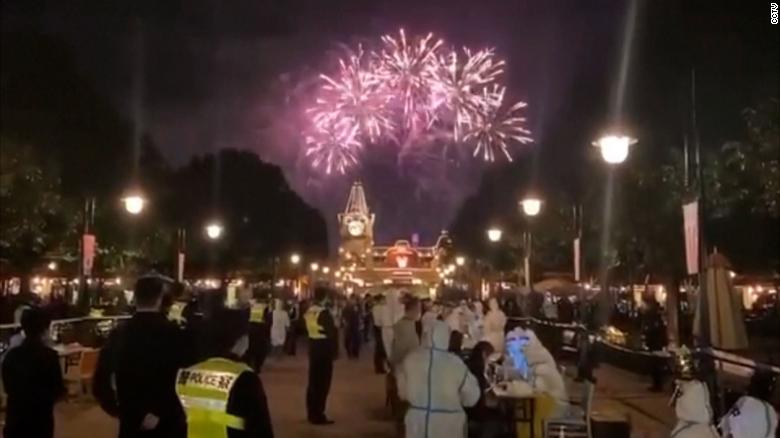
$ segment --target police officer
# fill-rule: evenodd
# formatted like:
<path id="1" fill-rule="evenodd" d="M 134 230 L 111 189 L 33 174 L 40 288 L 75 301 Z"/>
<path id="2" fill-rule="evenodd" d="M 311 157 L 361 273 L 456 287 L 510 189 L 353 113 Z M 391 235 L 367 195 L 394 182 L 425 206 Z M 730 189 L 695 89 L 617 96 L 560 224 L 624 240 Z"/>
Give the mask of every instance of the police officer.
<path id="1" fill-rule="evenodd" d="M 249 336 L 249 352 L 248 361 L 255 371 L 259 372 L 261 370 L 269 348 L 270 334 L 270 314 L 267 303 L 264 300 L 252 299 L 249 308 L 249 319 L 250 323 Z"/>
<path id="2" fill-rule="evenodd" d="M 333 361 L 335 353 L 335 345 L 337 341 L 335 325 L 330 311 L 325 308 L 325 301 L 330 291 L 325 287 L 317 286 L 314 291 L 314 301 L 305 313 L 304 317 L 309 343 L 309 367 L 308 384 L 306 397 L 308 421 L 316 425 L 323 425 L 334 424 L 325 415 L 325 410 L 328 393 L 330 388 L 333 369 Z"/>
<path id="3" fill-rule="evenodd" d="M 212 333 L 214 337 L 216 353 L 208 359 L 191 367 L 179 370 L 176 380 L 176 392 L 187 417 L 187 438 L 235 438 L 252 437 L 273 438 L 273 432 L 266 398 L 260 377 L 238 359 L 245 353 L 249 346 L 248 331 L 248 324 L 243 312 L 233 309 L 223 309 L 216 314 L 213 321 Z"/>

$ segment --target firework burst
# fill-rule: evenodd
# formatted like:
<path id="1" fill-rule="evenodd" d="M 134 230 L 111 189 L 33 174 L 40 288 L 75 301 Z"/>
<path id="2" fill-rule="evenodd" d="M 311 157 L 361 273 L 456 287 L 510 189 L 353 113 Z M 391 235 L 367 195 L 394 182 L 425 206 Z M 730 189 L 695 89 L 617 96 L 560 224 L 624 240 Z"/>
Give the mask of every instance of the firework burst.
<path id="1" fill-rule="evenodd" d="M 306 156 L 312 160 L 313 167 L 329 173 L 342 173 L 359 162 L 359 154 L 368 145 L 383 141 L 400 146 L 399 157 L 407 153 L 411 144 L 420 143 L 415 150 L 433 147 L 431 142 L 421 140 L 430 137 L 443 139 L 456 147 L 473 147 L 473 155 L 491 163 L 501 156 L 512 162 L 511 148 L 515 145 L 531 142 L 530 133 L 525 127 L 525 119 L 518 114 L 526 105 L 522 101 L 507 107 L 504 99 L 506 88 L 497 84 L 506 63 L 496 57 L 493 49 L 473 51 L 467 48 L 457 51 L 445 48 L 443 41 L 430 33 L 423 37 L 408 38 L 402 28 L 397 35 L 385 35 L 381 37 L 378 49 L 366 51 L 360 46 L 339 61 L 339 71 L 333 75 L 320 74 L 321 83 L 313 105 L 306 111 L 312 123 L 311 132 L 306 135 Z"/>
<path id="2" fill-rule="evenodd" d="M 474 142 L 473 157 L 481 156 L 484 161 L 493 162 L 499 154 L 504 155 L 509 162 L 513 161 L 510 152 L 510 145 L 514 142 L 525 144 L 531 142 L 530 131 L 524 128 L 526 119 L 517 113 L 527 105 L 523 102 L 518 102 L 502 112 L 501 107 L 505 91 L 505 87 L 498 87 L 492 91 L 485 92 L 487 104 L 476 123 L 472 124 L 464 137 L 464 142 Z"/>
<path id="3" fill-rule="evenodd" d="M 384 85 L 386 92 L 399 104 L 404 128 L 411 130 L 419 126 L 422 121 L 427 125 L 434 119 L 431 109 L 431 86 L 435 79 L 437 52 L 443 45 L 443 41 L 435 38 L 431 32 L 425 37 L 408 40 L 402 28 L 397 38 L 390 35 L 382 35 L 383 49 L 379 52 L 376 73 Z"/>
<path id="4" fill-rule="evenodd" d="M 492 106 L 492 101 L 482 90 L 495 81 L 503 71 L 504 62 L 495 60 L 492 49 L 478 51 L 474 54 L 467 48 L 463 48 L 464 57 L 459 59 L 457 51 L 452 51 L 438 58 L 438 67 L 436 71 L 436 80 L 432 85 L 433 103 L 434 108 L 451 113 L 454 141 L 461 141 L 464 130 L 476 123 L 484 112 Z"/>
<path id="5" fill-rule="evenodd" d="M 329 175 L 336 172 L 343 174 L 358 162 L 357 156 L 362 144 L 356 138 L 358 125 L 347 123 L 335 123 L 318 126 L 311 134 L 306 136 L 305 141 L 307 145 L 305 155 L 311 158 L 311 163 L 313 168 L 322 170 Z"/>
<path id="6" fill-rule="evenodd" d="M 359 125 L 359 135 L 371 142 L 394 130 L 394 125 L 388 114 L 387 105 L 390 95 L 381 90 L 382 83 L 370 61 L 366 57 L 361 45 L 357 51 L 345 59 L 339 59 L 339 75 L 334 78 L 321 73 L 320 77 L 324 82 L 322 89 L 322 95 L 317 99 L 316 106 L 310 110 L 313 122 L 318 126 L 335 123 L 341 121 Z"/>

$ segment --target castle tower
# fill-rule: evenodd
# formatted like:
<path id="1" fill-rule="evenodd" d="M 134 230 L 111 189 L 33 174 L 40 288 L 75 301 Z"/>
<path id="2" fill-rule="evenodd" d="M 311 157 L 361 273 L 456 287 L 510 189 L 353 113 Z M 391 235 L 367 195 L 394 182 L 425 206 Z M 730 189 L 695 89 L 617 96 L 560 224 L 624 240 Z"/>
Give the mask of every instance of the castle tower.
<path id="1" fill-rule="evenodd" d="M 338 215 L 341 242 L 339 253 L 342 263 L 354 262 L 362 266 L 372 265 L 371 250 L 373 246 L 373 228 L 375 217 L 369 210 L 363 186 L 360 182 L 355 182 L 351 188 L 344 212 Z"/>

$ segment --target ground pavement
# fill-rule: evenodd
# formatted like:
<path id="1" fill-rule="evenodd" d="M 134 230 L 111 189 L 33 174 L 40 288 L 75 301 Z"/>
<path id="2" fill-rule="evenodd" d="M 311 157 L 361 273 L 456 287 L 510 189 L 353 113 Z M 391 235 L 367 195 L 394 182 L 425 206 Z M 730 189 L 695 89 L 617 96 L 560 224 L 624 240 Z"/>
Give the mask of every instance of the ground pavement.
<path id="1" fill-rule="evenodd" d="M 269 403 L 276 436 L 283 438 L 333 437 L 344 438 L 394 438 L 394 428 L 384 404 L 384 376 L 374 375 L 369 349 L 365 349 L 359 361 L 338 360 L 335 365 L 334 378 L 328 405 L 328 415 L 336 421 L 335 425 L 324 427 L 313 427 L 305 421 L 305 391 L 307 375 L 306 350 L 295 357 L 285 357 L 281 359 L 269 359 L 262 376 Z M 674 423 L 673 409 L 668 404 L 670 390 L 660 394 L 646 392 L 649 379 L 603 364 L 596 372 L 598 382 L 594 407 L 595 411 L 628 417 L 632 424 L 634 438 L 667 438 Z M 56 411 L 56 438 L 116 438 L 116 423 L 96 406 L 94 401 L 86 400 L 58 404 Z M 568 367 L 566 381 L 569 392 L 573 397 L 579 394 L 579 388 L 572 380 L 573 367 Z"/>
<path id="2" fill-rule="evenodd" d="M 610 417 L 617 417 L 627 418 L 632 426 L 632 438 L 667 438 L 676 422 L 674 411 L 669 402 L 673 388 L 671 382 L 667 383 L 666 391 L 658 393 L 648 391 L 650 379 L 644 376 L 640 376 L 603 363 L 594 373 L 597 380 L 596 391 L 593 409 L 595 413 L 603 413 Z M 573 366 L 566 371 L 566 382 L 570 397 L 577 397 L 581 392 L 579 384 L 575 383 L 572 378 L 576 371 Z"/>
<path id="3" fill-rule="evenodd" d="M 334 377 L 329 399 L 327 413 L 337 424 L 327 426 L 313 426 L 306 423 L 305 400 L 307 369 L 306 350 L 295 356 L 268 360 L 261 375 L 269 403 L 276 438 L 307 438 L 311 437 L 356 438 L 361 437 L 394 438 L 394 428 L 384 404 L 384 376 L 374 375 L 372 360 L 367 351 L 359 361 L 352 361 L 342 358 L 335 362 Z M 57 426 L 56 438 L 116 438 L 116 422 L 108 417 L 92 402 L 69 402 L 58 405 L 56 418 Z"/>

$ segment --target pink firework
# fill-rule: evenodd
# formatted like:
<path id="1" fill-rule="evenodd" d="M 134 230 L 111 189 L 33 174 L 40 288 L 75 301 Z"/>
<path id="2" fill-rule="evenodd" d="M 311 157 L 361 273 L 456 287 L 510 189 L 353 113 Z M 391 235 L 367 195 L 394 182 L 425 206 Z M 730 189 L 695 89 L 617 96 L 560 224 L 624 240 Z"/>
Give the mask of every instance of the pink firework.
<path id="1" fill-rule="evenodd" d="M 378 49 L 366 51 L 360 46 L 339 61 L 339 70 L 333 75 L 320 74 L 321 83 L 313 105 L 306 111 L 314 127 L 306 137 L 306 156 L 311 158 L 313 167 L 328 173 L 342 173 L 359 162 L 359 153 L 370 144 L 388 140 L 400 146 L 399 157 L 409 153 L 409 145 L 414 145 L 415 154 L 427 154 L 435 144 L 448 141 L 456 146 L 465 145 L 473 148 L 473 155 L 491 163 L 502 155 L 511 162 L 513 146 L 530 142 L 530 133 L 525 127 L 525 119 L 518 114 L 525 105 L 522 101 L 507 107 L 504 99 L 506 88 L 498 83 L 505 64 L 503 60 L 497 59 L 492 48 L 474 52 L 467 48 L 457 51 L 445 48 L 443 42 L 430 33 L 423 37 L 408 38 L 402 28 L 397 36 L 383 35 Z"/>
<path id="2" fill-rule="evenodd" d="M 446 111 L 451 111 L 452 115 L 453 136 L 455 141 L 460 141 L 464 130 L 478 122 L 481 113 L 485 112 L 487 108 L 494 106 L 492 97 L 489 93 L 485 93 L 488 85 L 494 83 L 503 72 L 504 61 L 495 59 L 492 48 L 473 53 L 467 48 L 463 48 L 463 58 L 459 59 L 458 52 L 452 51 L 438 58 L 438 66 L 436 70 L 436 79 L 431 87 L 434 98 L 434 108 Z"/>
<path id="3" fill-rule="evenodd" d="M 464 142 L 474 142 L 473 157 L 481 156 L 484 161 L 491 162 L 495 161 L 497 155 L 502 154 L 511 162 L 510 145 L 515 142 L 523 144 L 532 142 L 529 131 L 524 127 L 526 119 L 518 115 L 519 111 L 527 105 L 524 101 L 516 103 L 504 111 L 500 110 L 505 91 L 505 87 L 496 87 L 494 91 L 485 93 L 487 103 L 482 112 L 478 117 L 475 123 L 471 124 L 468 131 L 464 137 Z"/>
<path id="4" fill-rule="evenodd" d="M 402 28 L 397 38 L 390 35 L 385 35 L 381 37 L 383 48 L 377 55 L 378 59 L 376 73 L 383 82 L 386 92 L 391 95 L 394 102 L 398 102 L 401 110 L 403 127 L 409 130 L 413 130 L 423 122 L 427 125 L 433 120 L 431 104 L 431 85 L 435 78 L 437 51 L 443 46 L 443 41 L 435 38 L 432 32 L 422 38 L 415 38 L 408 40 Z"/>
<path id="5" fill-rule="evenodd" d="M 362 46 L 358 46 L 358 50 L 345 59 L 339 59 L 339 75 L 332 77 L 322 74 L 319 76 L 324 82 L 321 95 L 317 100 L 317 105 L 311 109 L 313 123 L 319 126 L 338 122 L 357 124 L 359 128 L 359 135 L 371 142 L 375 141 L 395 128 L 388 114 L 387 105 L 390 96 L 381 89 L 383 83 L 375 72 L 375 68 L 367 58 Z"/>
<path id="6" fill-rule="evenodd" d="M 305 155 L 311 158 L 312 168 L 323 170 L 328 175 L 335 172 L 343 174 L 358 162 L 358 155 L 362 145 L 355 139 L 359 125 L 347 123 L 334 123 L 316 127 L 313 132 L 306 136 L 305 140 L 307 145 Z"/>

